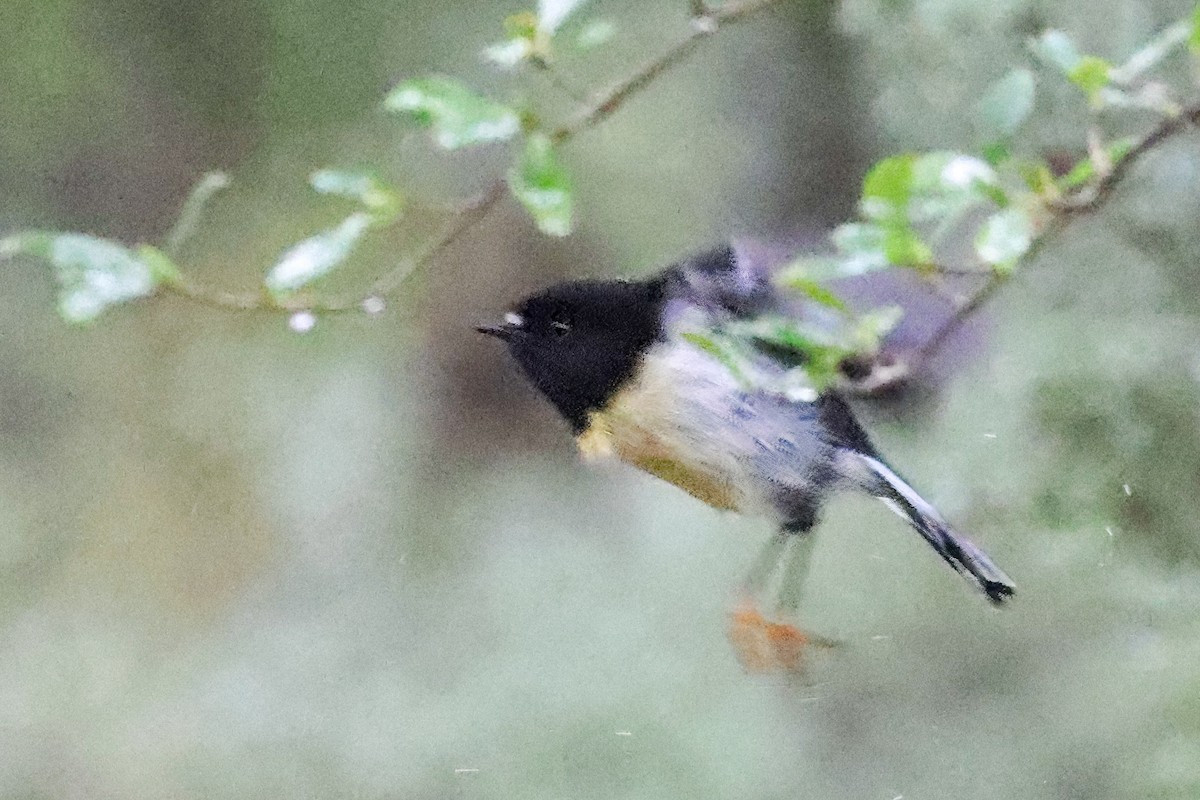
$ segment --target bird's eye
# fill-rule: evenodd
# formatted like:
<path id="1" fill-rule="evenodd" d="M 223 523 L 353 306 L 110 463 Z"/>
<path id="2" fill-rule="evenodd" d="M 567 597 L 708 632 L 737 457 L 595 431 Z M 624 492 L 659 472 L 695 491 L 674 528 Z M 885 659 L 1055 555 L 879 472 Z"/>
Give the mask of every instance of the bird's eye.
<path id="1" fill-rule="evenodd" d="M 550 322 L 550 329 L 558 336 L 564 336 L 571 330 L 571 326 L 569 322 L 561 319 L 555 319 Z"/>

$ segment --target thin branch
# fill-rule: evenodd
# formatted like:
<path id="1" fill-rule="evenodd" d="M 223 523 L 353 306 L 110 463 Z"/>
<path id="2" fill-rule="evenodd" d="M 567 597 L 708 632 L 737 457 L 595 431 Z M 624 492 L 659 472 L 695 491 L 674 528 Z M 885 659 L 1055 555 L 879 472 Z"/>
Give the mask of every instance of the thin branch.
<path id="1" fill-rule="evenodd" d="M 181 275 L 164 286 L 165 290 L 204 304 L 231 310 L 283 312 L 310 311 L 325 313 L 360 311 L 396 290 L 412 272 L 437 256 L 482 219 L 504 195 L 505 183 L 499 179 L 470 200 L 459 204 L 443 225 L 441 231 L 430 239 L 417 253 L 403 260 L 393 269 L 377 278 L 365 293 L 357 292 L 338 297 L 322 299 L 303 294 L 282 298 L 275 297 L 265 291 L 229 292 L 205 287 Z"/>
<path id="2" fill-rule="evenodd" d="M 548 84 L 579 105 L 586 105 L 588 101 L 586 95 L 565 79 L 557 69 L 543 58 L 533 58 L 530 63 L 534 68 L 535 73 L 541 76 Z"/>
<path id="3" fill-rule="evenodd" d="M 1200 104 L 1187 107 L 1179 114 L 1165 119 L 1149 133 L 1137 141 L 1119 161 L 1095 183 L 1083 188 L 1052 206 L 1050 210 L 1071 215 L 1093 211 L 1105 202 L 1113 190 L 1124 178 L 1137 160 L 1169 139 L 1190 128 L 1200 125 Z"/>
<path id="4" fill-rule="evenodd" d="M 164 251 L 172 257 L 176 256 L 184 243 L 194 234 L 205 207 L 216 193 L 228 187 L 230 182 L 228 177 L 224 172 L 215 171 L 204 175 L 191 191 L 183 206 L 178 219 L 166 237 Z"/>
<path id="5" fill-rule="evenodd" d="M 431 261 L 482 220 L 504 195 L 506 185 L 503 180 L 497 180 L 447 220 L 439 234 L 426 243 L 418 253 L 375 280 L 365 296 L 348 297 L 311 306 L 314 311 L 347 311 L 360 309 L 365 301 L 371 298 L 384 298 L 399 288 L 408 276 L 418 268 Z"/>
<path id="6" fill-rule="evenodd" d="M 1070 195 L 1046 206 L 1050 218 L 1019 261 L 1017 267 L 1033 261 L 1048 242 L 1063 231 L 1074 218 L 1095 211 L 1104 205 L 1138 160 L 1170 139 L 1200 124 L 1200 103 L 1186 108 L 1178 115 L 1165 119 L 1139 140 L 1095 182 L 1082 187 Z M 1008 279 L 1011 271 L 995 271 L 983 286 L 964 300 L 951 318 L 938 328 L 909 361 L 913 369 L 932 358 L 951 336 L 955 332 L 987 302 Z"/>
<path id="7" fill-rule="evenodd" d="M 500 178 L 474 198 L 453 209 L 443 228 L 414 255 L 375 280 L 365 294 L 357 294 L 323 300 L 302 294 L 282 299 L 274 297 L 264 291 L 230 292 L 208 288 L 183 275 L 164 285 L 162 289 L 203 304 L 231 310 L 284 312 L 307 311 L 331 313 L 361 310 L 376 303 L 399 288 L 408 276 L 431 261 L 477 225 L 504 196 L 505 182 Z M 740 21 L 781 1 L 777 0 L 743 0 L 712 9 L 702 2 L 692 2 L 693 26 L 691 33 L 611 89 L 590 102 L 576 118 L 553 131 L 550 138 L 558 143 L 565 142 L 581 132 L 596 126 L 614 114 L 629 99 L 647 88 L 661 75 L 687 58 L 703 40 L 715 34 L 722 26 Z M 571 88 L 561 85 L 562 90 L 572 93 Z M 551 80 L 559 80 L 552 73 Z"/>
<path id="8" fill-rule="evenodd" d="M 198 283 L 186 275 L 180 274 L 161 286 L 161 291 L 172 293 L 202 304 L 228 310 L 254 311 L 259 310 L 281 311 L 306 309 L 308 305 L 300 305 L 291 309 L 284 303 L 277 301 L 262 291 L 232 292 L 208 287 Z"/>
<path id="9" fill-rule="evenodd" d="M 774 4 L 780 0 L 746 0 L 742 2 L 728 3 L 718 9 L 706 11 L 703 15 L 693 17 L 693 26 L 690 34 L 605 93 L 574 120 L 555 130 L 550 136 L 557 143 L 565 142 L 579 133 L 593 127 L 613 114 L 630 99 L 641 92 L 662 74 L 687 58 L 703 40 L 715 34 L 724 26 L 741 21 Z"/>

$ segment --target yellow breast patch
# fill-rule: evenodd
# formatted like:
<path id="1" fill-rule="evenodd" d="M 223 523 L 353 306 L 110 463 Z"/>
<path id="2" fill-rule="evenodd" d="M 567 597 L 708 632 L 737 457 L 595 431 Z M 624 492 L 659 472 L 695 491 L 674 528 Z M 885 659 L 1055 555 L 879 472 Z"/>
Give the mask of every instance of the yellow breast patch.
<path id="1" fill-rule="evenodd" d="M 713 507 L 729 510 L 738 510 L 737 496 L 729 483 L 689 467 L 665 440 L 650 433 L 627 414 L 621 404 L 615 404 L 618 411 L 593 412 L 587 429 L 577 437 L 577 445 L 584 460 L 595 460 L 614 456 L 678 487 Z"/>

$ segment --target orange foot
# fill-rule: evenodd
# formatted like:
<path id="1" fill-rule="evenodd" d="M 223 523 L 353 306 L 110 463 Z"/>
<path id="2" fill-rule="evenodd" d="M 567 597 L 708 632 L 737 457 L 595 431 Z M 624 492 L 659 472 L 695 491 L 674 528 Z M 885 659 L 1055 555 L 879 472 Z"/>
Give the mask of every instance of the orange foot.
<path id="1" fill-rule="evenodd" d="M 759 673 L 800 671 L 806 650 L 812 645 L 830 648 L 834 644 L 829 640 L 808 634 L 793 624 L 766 619 L 752 601 L 744 601 L 731 614 L 728 635 L 739 661 L 746 670 Z"/>

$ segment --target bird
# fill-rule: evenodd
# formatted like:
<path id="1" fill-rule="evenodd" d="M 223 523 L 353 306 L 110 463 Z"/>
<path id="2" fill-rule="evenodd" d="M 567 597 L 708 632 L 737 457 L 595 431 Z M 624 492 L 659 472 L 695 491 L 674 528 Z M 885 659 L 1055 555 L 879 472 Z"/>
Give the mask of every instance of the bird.
<path id="1" fill-rule="evenodd" d="M 556 284 L 522 299 L 496 324 L 476 326 L 479 332 L 501 340 L 525 377 L 568 423 L 584 458 L 616 458 L 668 482 L 715 508 L 769 518 L 777 528 L 743 582 L 749 596 L 760 594 L 769 584 L 778 585 L 778 611 L 788 616 L 797 613 L 819 515 L 829 496 L 840 490 L 858 491 L 882 500 L 926 541 L 936 554 L 997 606 L 1014 596 L 1015 584 L 984 551 L 962 535 L 884 459 L 837 390 L 794 386 L 795 363 L 781 363 L 780 354 L 765 346 L 735 369 L 705 344 L 707 333 L 736 322 L 795 312 L 766 271 L 747 263 L 730 244 L 692 256 L 642 280 L 576 280 Z M 787 626 L 775 629 L 806 639 L 801 630 Z"/>

